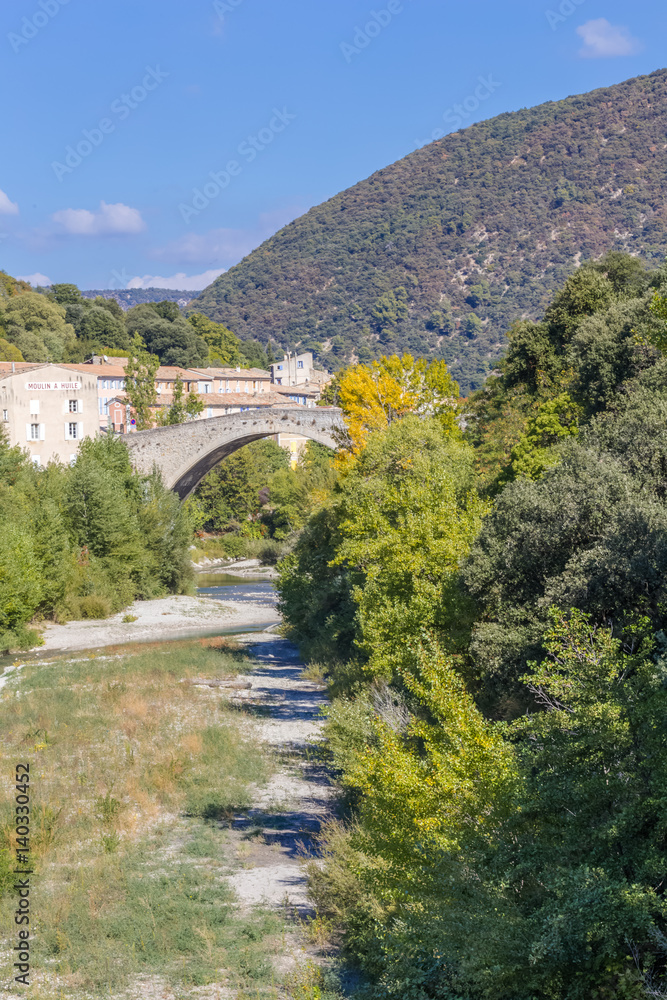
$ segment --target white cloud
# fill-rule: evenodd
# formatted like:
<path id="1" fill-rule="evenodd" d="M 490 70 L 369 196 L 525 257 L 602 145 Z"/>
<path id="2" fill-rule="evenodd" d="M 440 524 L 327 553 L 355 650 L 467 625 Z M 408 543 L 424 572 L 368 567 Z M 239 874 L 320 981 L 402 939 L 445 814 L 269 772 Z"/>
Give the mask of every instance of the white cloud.
<path id="1" fill-rule="evenodd" d="M 180 238 L 154 250 L 150 255 L 155 259 L 168 261 L 177 264 L 215 264 L 228 268 L 235 264 L 277 231 L 303 213 L 303 208 L 293 206 L 288 208 L 261 214 L 255 226 L 244 229 L 221 228 L 212 230 L 202 234 L 188 233 Z"/>
<path id="2" fill-rule="evenodd" d="M 626 27 L 613 25 L 603 17 L 595 20 L 591 20 L 576 29 L 578 35 L 583 39 L 585 44 L 579 51 L 580 56 L 588 58 L 603 58 L 636 55 L 643 47 L 640 41 L 632 36 Z"/>
<path id="3" fill-rule="evenodd" d="M 141 232 L 145 229 L 145 224 L 139 211 L 121 203 L 113 204 L 107 204 L 102 200 L 99 211 L 94 212 L 84 209 L 66 209 L 56 212 L 52 217 L 54 222 L 60 225 L 66 233 L 71 235 L 90 236 L 135 234 Z"/>
<path id="4" fill-rule="evenodd" d="M 127 289 L 134 289 L 157 288 L 173 290 L 201 291 L 223 273 L 225 269 L 212 269 L 197 275 L 188 276 L 183 272 L 167 277 L 148 275 L 131 279 L 127 285 Z"/>
<path id="5" fill-rule="evenodd" d="M 39 272 L 29 275 L 17 275 L 18 280 L 27 282 L 34 286 L 49 286 L 53 284 L 52 280 Z"/>
<path id="6" fill-rule="evenodd" d="M 0 214 L 10 214 L 14 215 L 19 214 L 19 209 L 18 204 L 12 202 L 4 191 L 0 189 Z"/>

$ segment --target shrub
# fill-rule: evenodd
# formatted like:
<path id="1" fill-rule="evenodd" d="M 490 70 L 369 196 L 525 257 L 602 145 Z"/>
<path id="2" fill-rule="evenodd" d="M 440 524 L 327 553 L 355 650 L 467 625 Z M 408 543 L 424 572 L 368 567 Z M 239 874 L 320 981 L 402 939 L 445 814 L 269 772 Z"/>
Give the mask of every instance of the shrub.
<path id="1" fill-rule="evenodd" d="M 110 603 L 105 597 L 94 595 L 89 595 L 78 599 L 78 613 L 77 617 L 84 619 L 103 619 L 109 617 L 112 612 Z"/>

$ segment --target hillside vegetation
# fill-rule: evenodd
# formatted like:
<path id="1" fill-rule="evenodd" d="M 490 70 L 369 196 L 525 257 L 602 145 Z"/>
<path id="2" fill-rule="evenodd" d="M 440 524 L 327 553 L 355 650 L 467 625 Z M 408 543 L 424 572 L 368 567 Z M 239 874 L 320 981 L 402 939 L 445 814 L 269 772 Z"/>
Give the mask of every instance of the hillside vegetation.
<path id="1" fill-rule="evenodd" d="M 416 355 L 444 357 L 464 393 L 480 385 L 485 374 L 496 365 L 509 327 L 517 318 L 536 318 L 579 262 L 621 249 L 658 263 L 667 253 L 667 216 L 665 211 L 667 70 L 604 89 L 496 117 L 428 145 L 315 208 L 280 231 L 204 291 L 189 307 L 225 324 L 244 340 L 275 341 L 282 347 L 313 349 L 325 367 L 337 370 L 349 362 L 407 350 Z"/>
<path id="2" fill-rule="evenodd" d="M 365 399 L 365 443 L 342 464 L 340 479 L 310 518 L 292 551 L 279 563 L 281 607 L 291 636 L 328 670 L 333 698 L 322 749 L 337 771 L 349 811 L 322 836 L 321 857 L 311 868 L 311 887 L 320 915 L 338 930 L 345 950 L 368 975 L 367 997 L 377 1000 L 639 1000 L 667 995 L 667 945 L 665 785 L 667 778 L 667 509 L 667 265 L 650 271 L 632 256 L 615 253 L 579 269 L 554 296 L 540 321 L 516 323 L 498 373 L 465 404 L 465 431 L 447 416 L 445 399 L 438 416 L 428 416 L 428 383 L 399 394 L 410 357 L 368 366 L 364 397 L 349 390 L 362 384 L 358 365 L 336 379 L 352 442 Z M 392 368 L 401 408 L 380 407 L 387 398 Z"/>
<path id="3" fill-rule="evenodd" d="M 245 365 L 266 368 L 271 360 L 262 346 L 254 341 L 241 341 L 225 326 L 212 321 L 200 313 L 192 312 L 185 319 L 177 303 L 167 298 L 162 301 L 145 301 L 124 311 L 114 297 L 86 298 L 74 284 L 64 283 L 35 291 L 25 282 L 17 280 L 0 269 L 0 361 L 71 363 L 82 363 L 92 355 L 124 356 L 130 352 L 135 335 L 139 335 L 142 344 L 164 365 L 196 366 Z"/>

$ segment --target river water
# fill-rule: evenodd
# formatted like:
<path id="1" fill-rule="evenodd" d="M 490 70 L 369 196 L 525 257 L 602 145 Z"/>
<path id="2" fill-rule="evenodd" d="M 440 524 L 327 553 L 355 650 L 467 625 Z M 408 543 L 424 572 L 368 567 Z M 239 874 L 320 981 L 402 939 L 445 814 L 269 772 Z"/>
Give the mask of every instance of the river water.
<path id="1" fill-rule="evenodd" d="M 268 611 L 275 611 L 277 603 L 277 595 L 273 581 L 267 579 L 263 576 L 242 578 L 222 573 L 213 573 L 207 574 L 201 573 L 196 575 L 197 591 L 198 595 L 206 598 L 234 602 L 244 602 L 249 601 L 266 607 Z M 269 612 L 267 622 L 275 620 L 275 616 Z"/>

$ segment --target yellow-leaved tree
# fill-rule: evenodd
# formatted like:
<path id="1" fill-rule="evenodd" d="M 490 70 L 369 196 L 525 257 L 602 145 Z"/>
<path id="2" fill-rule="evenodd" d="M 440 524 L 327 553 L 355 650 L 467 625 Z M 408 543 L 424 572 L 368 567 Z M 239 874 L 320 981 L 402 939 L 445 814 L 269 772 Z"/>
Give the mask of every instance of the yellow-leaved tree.
<path id="1" fill-rule="evenodd" d="M 369 364 L 354 365 L 339 373 L 327 390 L 326 401 L 340 406 L 344 413 L 346 431 L 341 437 L 338 464 L 343 469 L 360 454 L 372 432 L 385 430 L 390 424 L 410 413 L 427 416 L 437 416 L 449 432 L 454 428 L 459 398 L 459 386 L 449 373 L 446 363 L 440 360 L 415 359 L 411 354 L 405 354 L 400 358 L 396 355 L 381 358 Z"/>

